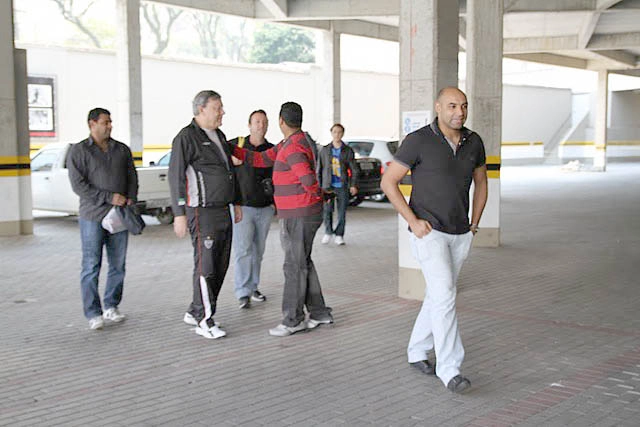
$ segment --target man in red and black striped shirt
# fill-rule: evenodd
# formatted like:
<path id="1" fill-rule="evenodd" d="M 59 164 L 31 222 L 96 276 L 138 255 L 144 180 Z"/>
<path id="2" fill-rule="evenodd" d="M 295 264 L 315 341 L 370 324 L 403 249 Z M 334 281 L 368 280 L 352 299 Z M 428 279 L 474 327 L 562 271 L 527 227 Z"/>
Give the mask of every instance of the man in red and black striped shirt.
<path id="1" fill-rule="evenodd" d="M 273 167 L 274 198 L 281 227 L 281 243 L 285 254 L 284 267 L 285 281 L 282 306 L 283 316 L 282 323 L 268 332 L 274 336 L 287 336 L 306 329 L 312 329 L 321 324 L 333 323 L 331 309 L 325 305 L 317 272 L 311 259 L 311 254 L 314 237 L 322 222 L 322 192 L 317 181 L 315 172 L 316 156 L 315 144 L 301 128 L 302 120 L 302 107 L 293 101 L 282 104 L 279 117 L 279 126 L 285 138 L 276 146 L 263 152 L 253 152 L 234 146 L 234 155 L 256 167 Z M 305 305 L 310 315 L 307 322 L 304 311 Z"/>

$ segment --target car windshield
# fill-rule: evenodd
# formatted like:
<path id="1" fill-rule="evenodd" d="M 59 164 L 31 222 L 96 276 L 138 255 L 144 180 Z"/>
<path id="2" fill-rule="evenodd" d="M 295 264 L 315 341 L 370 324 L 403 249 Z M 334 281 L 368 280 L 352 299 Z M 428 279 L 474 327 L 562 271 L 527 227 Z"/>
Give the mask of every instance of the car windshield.
<path id="1" fill-rule="evenodd" d="M 171 152 L 169 152 L 163 156 L 156 164 L 158 166 L 169 166 L 171 156 Z"/>
<path id="2" fill-rule="evenodd" d="M 355 141 L 350 141 L 346 143 L 354 150 L 354 151 L 358 156 L 362 157 L 366 157 L 370 156 L 374 146 L 373 142 Z"/>
<path id="3" fill-rule="evenodd" d="M 387 142 L 387 146 L 389 150 L 389 151 L 393 156 L 397 152 L 399 144 L 398 141 L 390 141 L 392 142 Z"/>

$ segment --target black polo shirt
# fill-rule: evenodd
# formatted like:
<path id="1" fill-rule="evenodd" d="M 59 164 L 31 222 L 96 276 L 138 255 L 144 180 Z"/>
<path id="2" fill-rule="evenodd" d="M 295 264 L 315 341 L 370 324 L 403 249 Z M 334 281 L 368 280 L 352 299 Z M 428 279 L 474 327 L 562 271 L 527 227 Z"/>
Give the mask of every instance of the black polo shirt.
<path id="1" fill-rule="evenodd" d="M 470 230 L 468 217 L 469 205 L 469 192 L 474 170 L 484 165 L 486 161 L 483 142 L 479 135 L 463 127 L 460 145 L 455 154 L 437 125 L 437 117 L 431 124 L 407 135 L 395 155 L 395 160 L 411 170 L 412 189 L 409 205 L 417 217 L 429 221 L 433 228 L 439 231 L 451 234 L 464 234 Z"/>

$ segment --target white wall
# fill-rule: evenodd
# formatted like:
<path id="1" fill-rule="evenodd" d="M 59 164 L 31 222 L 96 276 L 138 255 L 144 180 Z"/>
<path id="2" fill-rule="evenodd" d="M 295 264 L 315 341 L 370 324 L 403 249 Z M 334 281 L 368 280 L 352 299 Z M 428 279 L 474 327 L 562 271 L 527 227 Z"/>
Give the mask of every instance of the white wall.
<path id="1" fill-rule="evenodd" d="M 503 122 L 502 141 L 525 142 L 541 141 L 546 144 L 572 114 L 572 102 L 571 91 L 567 89 L 546 88 L 540 87 L 503 85 Z"/>
<path id="2" fill-rule="evenodd" d="M 226 113 L 221 128 L 229 138 L 246 134 L 248 116 L 253 110 L 261 108 L 267 112 L 270 122 L 267 138 L 276 142 L 281 139 L 277 118 L 281 103 L 294 100 L 302 105 L 304 113 L 303 128 L 319 141 L 330 141 L 330 131 L 321 127 L 322 109 L 327 103 L 321 88 L 321 69 L 315 65 L 295 64 L 274 66 L 264 65 L 223 65 L 205 61 L 175 61 L 143 56 L 142 65 L 143 133 L 144 145 L 170 145 L 175 134 L 192 119 L 191 100 L 197 92 L 203 89 L 213 89 L 221 94 Z M 28 69 L 30 75 L 56 77 L 57 141 L 79 141 L 87 136 L 86 115 L 91 108 L 99 106 L 109 109 L 114 120 L 113 138 L 119 139 L 121 130 L 118 126 L 120 118 L 116 100 L 116 59 L 114 53 L 85 50 L 32 46 L 25 46 L 28 50 Z M 386 137 L 398 135 L 398 75 L 345 70 L 342 74 L 342 121 L 350 135 L 366 135 Z M 53 142 L 52 138 L 32 138 L 32 143 Z M 151 160 L 145 154 L 145 162 Z"/>

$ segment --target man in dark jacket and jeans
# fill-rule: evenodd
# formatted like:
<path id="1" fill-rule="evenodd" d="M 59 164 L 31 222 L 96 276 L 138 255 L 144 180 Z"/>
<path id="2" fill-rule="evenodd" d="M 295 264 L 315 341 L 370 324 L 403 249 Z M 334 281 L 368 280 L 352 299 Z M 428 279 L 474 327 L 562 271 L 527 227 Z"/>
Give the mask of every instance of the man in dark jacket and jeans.
<path id="1" fill-rule="evenodd" d="M 339 122 L 331 126 L 332 143 L 324 147 L 320 152 L 317 166 L 319 183 L 322 189 L 336 196 L 327 200 L 324 205 L 324 213 L 325 233 L 322 239 L 322 244 L 329 243 L 331 236 L 335 234 L 335 244 L 344 245 L 344 237 L 346 222 L 346 212 L 350 197 L 357 194 L 357 170 L 355 166 L 355 156 L 352 148 L 343 142 L 344 128 Z M 338 224 L 334 230 L 333 225 L 333 219 L 334 203 L 337 204 L 338 218 Z"/>
<path id="2" fill-rule="evenodd" d="M 185 323 L 194 325 L 197 334 L 209 339 L 215 339 L 227 335 L 214 321 L 217 299 L 229 264 L 232 236 L 232 224 L 229 205 L 234 202 L 234 216 L 236 223 L 242 220 L 242 211 L 239 205 L 239 194 L 231 158 L 231 148 L 220 128 L 224 112 L 220 95 L 210 89 L 198 93 L 192 102 L 194 118 L 173 140 L 169 170 L 169 179 L 174 216 L 174 231 L 179 238 L 185 237 L 188 228 L 191 235 L 194 251 L 193 300 L 184 318 Z"/>
<path id="3" fill-rule="evenodd" d="M 233 226 L 233 250 L 235 295 L 239 303 L 239 308 L 244 309 L 249 308 L 252 301 L 257 302 L 265 301 L 266 297 L 258 290 L 261 266 L 266 241 L 274 212 L 272 173 L 273 168 L 253 168 L 250 164 L 245 163 L 235 167 L 242 198 L 242 210 L 243 220 Z M 246 137 L 238 137 L 228 142 L 233 145 L 260 152 L 274 146 L 264 138 L 268 128 L 268 120 L 265 110 L 256 110 L 249 115 L 249 126 L 250 134 Z"/>
<path id="4" fill-rule="evenodd" d="M 92 330 L 103 329 L 105 319 L 115 323 L 125 320 L 125 316 L 118 311 L 123 291 L 128 234 L 127 230 L 112 234 L 103 228 L 101 223 L 112 207 L 132 204 L 137 200 L 138 186 L 137 174 L 129 147 L 111 138 L 112 123 L 110 112 L 102 108 L 96 108 L 89 111 L 88 122 L 90 130 L 90 137 L 71 147 L 67 161 L 67 166 L 72 189 L 80 197 L 79 220 L 82 248 L 82 260 L 81 287 L 84 313 Z M 103 302 L 105 311 L 103 312 L 98 289 L 98 280 L 101 266 L 103 245 L 106 247 L 109 267 Z"/>

